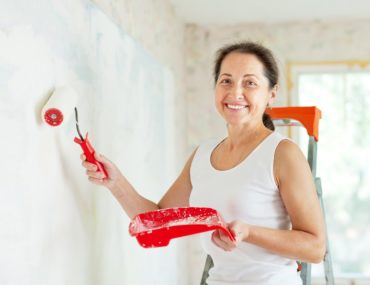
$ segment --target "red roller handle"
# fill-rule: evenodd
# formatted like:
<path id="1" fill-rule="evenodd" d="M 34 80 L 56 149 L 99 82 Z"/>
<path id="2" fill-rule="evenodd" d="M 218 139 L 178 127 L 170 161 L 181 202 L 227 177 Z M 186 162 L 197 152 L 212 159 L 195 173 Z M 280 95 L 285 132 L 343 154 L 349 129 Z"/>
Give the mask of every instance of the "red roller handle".
<path id="1" fill-rule="evenodd" d="M 81 138 L 76 137 L 74 138 L 74 142 L 80 145 L 86 157 L 86 160 L 91 163 L 92 163 L 97 166 L 98 170 L 104 174 L 104 177 L 102 178 L 106 178 L 109 176 L 108 175 L 103 165 L 103 164 L 96 160 L 94 156 L 95 152 L 95 151 L 88 139 L 88 133 L 86 133 L 86 136 L 84 140 L 79 139 Z"/>

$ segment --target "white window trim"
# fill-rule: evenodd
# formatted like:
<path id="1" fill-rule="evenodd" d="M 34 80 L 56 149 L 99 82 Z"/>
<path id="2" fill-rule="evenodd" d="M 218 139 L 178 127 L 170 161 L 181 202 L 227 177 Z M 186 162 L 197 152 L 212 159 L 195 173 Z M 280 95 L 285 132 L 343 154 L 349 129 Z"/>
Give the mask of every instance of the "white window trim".
<path id="1" fill-rule="evenodd" d="M 288 96 L 288 101 L 290 105 L 295 106 L 299 106 L 298 89 L 298 76 L 303 73 L 335 73 L 358 72 L 370 72 L 370 61 L 362 60 L 355 60 L 353 61 L 337 61 L 329 62 L 292 62 L 287 64 L 287 74 Z"/>

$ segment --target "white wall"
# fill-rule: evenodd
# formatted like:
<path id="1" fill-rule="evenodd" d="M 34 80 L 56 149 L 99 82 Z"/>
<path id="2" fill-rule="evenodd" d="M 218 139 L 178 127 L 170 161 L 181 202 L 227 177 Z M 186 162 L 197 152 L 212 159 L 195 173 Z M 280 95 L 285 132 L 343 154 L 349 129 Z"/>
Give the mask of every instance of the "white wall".
<path id="1" fill-rule="evenodd" d="M 181 146 L 176 147 L 175 121 L 183 121 L 180 108 L 177 113 L 173 111 L 177 98 L 174 94 L 174 84 L 178 79 L 170 66 L 161 62 L 119 28 L 91 2 L 83 0 L 38 0 L 30 2 L 25 0 L 0 2 L 0 126 L 2 130 L 0 145 L 3 152 L 0 185 L 0 284 L 110 284 L 187 284 L 178 268 L 180 242 L 173 242 L 169 247 L 159 250 L 145 250 L 140 248 L 135 240 L 128 236 L 128 221 L 118 204 L 106 190 L 89 184 L 80 165 L 79 156 L 81 150 L 73 141 L 75 134 L 73 116 L 66 119 L 60 127 L 54 128 L 44 125 L 40 119 L 41 108 L 56 85 L 67 85 L 73 87 L 79 95 L 80 128 L 85 131 L 89 131 L 90 137 L 97 150 L 115 161 L 143 195 L 155 200 L 159 199 L 174 177 L 174 171 L 178 166 L 173 154 L 178 150 L 181 161 Z"/>
<path id="2" fill-rule="evenodd" d="M 166 66 L 173 75 L 173 93 L 171 107 L 170 107 L 174 115 L 172 123 L 173 128 L 173 144 L 174 150 L 172 156 L 167 149 L 168 156 L 172 159 L 174 163 L 171 174 L 169 176 L 169 181 L 173 181 L 180 172 L 184 164 L 192 150 L 187 148 L 187 110 L 185 76 L 185 25 L 177 16 L 169 0 L 157 0 L 153 1 L 141 0 L 136 1 L 126 0 L 91 0 L 105 13 L 126 33 L 138 42 L 155 58 L 163 65 Z M 172 260 L 178 271 L 178 279 L 176 284 L 188 284 L 188 278 L 191 274 L 188 264 L 187 247 L 187 240 L 177 240 L 170 243 L 175 243 L 179 251 L 179 255 Z M 143 165 L 137 164 L 133 165 L 129 165 L 135 168 L 139 168 Z M 143 171 L 144 178 L 151 169 L 148 168 L 146 172 Z M 141 274 L 146 275 L 148 268 Z M 171 272 L 168 268 L 165 272 Z M 157 265 L 162 267 L 161 263 Z"/>
<path id="3" fill-rule="evenodd" d="M 153 1 L 143 0 L 91 0 L 99 7 L 115 22 L 119 25 L 122 30 L 138 42 L 156 59 L 173 73 L 174 79 L 175 92 L 173 97 L 174 103 L 175 123 L 176 127 L 175 132 L 176 158 L 176 173 L 182 169 L 184 162 L 190 154 L 186 149 L 186 120 L 184 120 L 186 114 L 185 67 L 185 25 L 177 16 L 169 0 L 157 0 Z"/>

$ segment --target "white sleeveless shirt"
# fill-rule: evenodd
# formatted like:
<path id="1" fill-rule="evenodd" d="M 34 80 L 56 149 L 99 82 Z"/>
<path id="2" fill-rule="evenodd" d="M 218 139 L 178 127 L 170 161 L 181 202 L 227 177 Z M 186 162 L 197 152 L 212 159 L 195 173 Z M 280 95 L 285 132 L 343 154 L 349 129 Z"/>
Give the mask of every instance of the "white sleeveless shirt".
<path id="1" fill-rule="evenodd" d="M 291 229 L 290 220 L 281 198 L 274 178 L 273 167 L 275 151 L 279 143 L 286 138 L 274 131 L 267 137 L 238 165 L 228 170 L 218 170 L 213 167 L 210 160 L 212 152 L 221 140 L 207 141 L 199 146 L 193 159 L 190 172 L 193 189 L 190 198 L 190 205 L 198 207 L 210 207 L 216 209 L 222 216 L 227 223 L 237 219 L 251 225 L 256 225 L 276 229 Z M 224 285 L 228 284 L 239 285 L 297 285 L 302 283 L 298 273 L 296 262 L 287 258 L 277 255 L 262 248 L 246 242 L 241 242 L 232 252 L 226 252 L 212 243 L 210 231 L 201 235 L 202 244 L 205 250 L 213 258 L 214 266 L 209 272 L 209 276 L 207 280 L 207 285 Z"/>

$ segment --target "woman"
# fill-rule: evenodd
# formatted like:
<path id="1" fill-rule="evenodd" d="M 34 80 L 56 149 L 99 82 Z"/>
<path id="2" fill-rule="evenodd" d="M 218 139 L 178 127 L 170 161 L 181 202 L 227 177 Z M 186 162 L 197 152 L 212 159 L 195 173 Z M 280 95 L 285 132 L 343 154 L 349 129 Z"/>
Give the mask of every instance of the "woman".
<path id="1" fill-rule="evenodd" d="M 82 154 L 83 165 L 91 182 L 108 188 L 131 218 L 139 213 L 167 207 L 205 206 L 217 209 L 228 223 L 228 227 L 235 235 L 237 241 L 231 241 L 221 230 L 202 235 L 203 246 L 213 259 L 214 267 L 210 270 L 207 284 L 301 284 L 296 268 L 295 260 L 317 263 L 323 259 L 325 252 L 325 235 L 323 219 L 308 163 L 299 148 L 290 140 L 275 132 L 270 118 L 265 114 L 265 110 L 272 104 L 278 90 L 278 70 L 275 59 L 270 51 L 261 45 L 251 42 L 244 42 L 219 49 L 214 67 L 215 85 L 215 106 L 227 124 L 228 136 L 220 141 L 212 140 L 201 144 L 190 157 L 180 175 L 163 197 L 157 204 L 140 196 L 112 162 L 98 154 L 95 158 L 103 163 L 109 175 L 109 179 L 104 179 L 93 164 L 88 163 Z"/>

